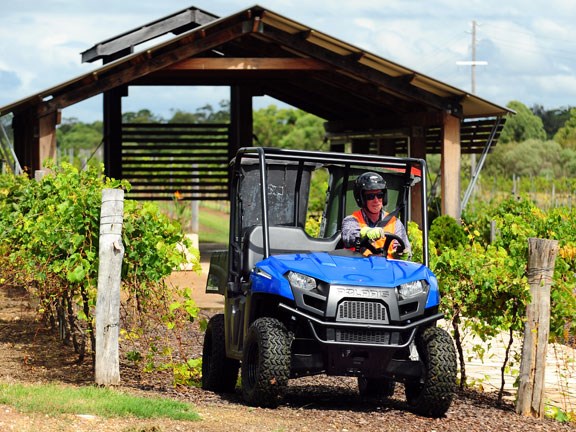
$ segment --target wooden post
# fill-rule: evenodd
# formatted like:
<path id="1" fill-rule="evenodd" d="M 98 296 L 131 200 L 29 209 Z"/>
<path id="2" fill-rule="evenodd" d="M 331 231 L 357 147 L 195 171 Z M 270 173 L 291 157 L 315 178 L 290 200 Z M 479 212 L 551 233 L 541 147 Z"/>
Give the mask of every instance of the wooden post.
<path id="1" fill-rule="evenodd" d="M 102 194 L 102 201 L 100 225 L 98 282 L 96 309 L 96 337 L 95 382 L 100 385 L 115 385 L 120 382 L 119 365 L 119 349 L 118 344 L 120 313 L 120 294 L 121 272 L 124 249 L 121 237 L 123 221 L 123 209 L 124 191 L 117 189 L 103 189 Z"/>
<path id="2" fill-rule="evenodd" d="M 459 118 L 445 112 L 444 118 L 443 133 L 443 139 L 441 147 L 441 184 L 442 206 L 442 215 L 447 215 L 451 216 L 457 220 L 461 217 L 460 187 L 461 163 L 461 151 L 460 134 L 461 122 Z"/>
<path id="3" fill-rule="evenodd" d="M 556 255 L 558 251 L 558 241 L 533 238 L 529 238 L 528 279 L 532 299 L 527 308 L 527 320 L 525 325 L 519 381 L 518 396 L 516 403 L 516 413 L 540 418 L 544 417 L 544 385 L 546 358 L 549 333 L 550 313 L 550 290 L 554 269 Z"/>

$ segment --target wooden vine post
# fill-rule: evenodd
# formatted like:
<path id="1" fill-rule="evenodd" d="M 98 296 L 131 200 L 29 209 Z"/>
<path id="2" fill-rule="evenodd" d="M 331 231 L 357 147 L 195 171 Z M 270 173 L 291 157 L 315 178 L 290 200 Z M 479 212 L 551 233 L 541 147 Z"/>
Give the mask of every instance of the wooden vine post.
<path id="1" fill-rule="evenodd" d="M 529 238 L 529 245 L 528 269 L 527 269 L 531 295 L 531 301 L 526 310 L 527 320 L 525 325 L 519 381 L 518 396 L 516 403 L 516 412 L 523 415 L 543 418 L 544 412 L 545 368 L 549 333 L 550 317 L 550 292 L 556 257 L 558 250 L 558 241 L 533 238 Z"/>
<path id="2" fill-rule="evenodd" d="M 119 363 L 119 346 L 120 296 L 121 271 L 124 252 L 121 235 L 123 222 L 124 191 L 119 189 L 103 189 L 102 194 L 102 202 L 100 224 L 99 249 L 99 260 L 97 298 L 95 313 L 96 325 L 95 332 L 96 342 L 95 365 L 95 383 L 101 385 L 115 385 L 120 382 Z"/>

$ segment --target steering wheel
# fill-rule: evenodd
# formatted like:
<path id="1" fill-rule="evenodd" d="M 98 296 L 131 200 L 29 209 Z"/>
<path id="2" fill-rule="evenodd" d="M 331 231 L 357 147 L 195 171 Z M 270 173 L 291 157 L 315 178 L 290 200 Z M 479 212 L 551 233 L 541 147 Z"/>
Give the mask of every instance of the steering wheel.
<path id="1" fill-rule="evenodd" d="M 387 256 L 388 254 L 387 252 L 389 248 L 392 241 L 396 240 L 398 243 L 396 250 L 401 253 L 405 248 L 406 246 L 404 242 L 400 237 L 395 234 L 384 232 L 385 242 L 382 248 L 376 248 L 367 237 L 361 238 L 360 246 L 364 247 L 373 253 L 371 254 Z"/>

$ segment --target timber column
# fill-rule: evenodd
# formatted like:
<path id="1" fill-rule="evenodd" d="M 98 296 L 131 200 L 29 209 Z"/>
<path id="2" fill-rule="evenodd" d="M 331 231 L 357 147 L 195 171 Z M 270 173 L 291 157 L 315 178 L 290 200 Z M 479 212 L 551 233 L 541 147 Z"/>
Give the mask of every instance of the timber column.
<path id="1" fill-rule="evenodd" d="M 230 111 L 231 125 L 229 141 L 229 159 L 235 156 L 238 149 L 242 147 L 248 147 L 252 146 L 253 140 L 253 109 L 252 100 L 253 92 L 251 87 L 235 85 L 231 87 L 231 102 Z"/>
<path id="2" fill-rule="evenodd" d="M 105 175 L 112 178 L 118 179 L 122 179 L 122 97 L 127 95 L 127 87 L 123 86 L 111 89 L 103 94 L 103 118 L 104 138 L 103 136 L 104 146 L 104 161 Z"/>
<path id="3" fill-rule="evenodd" d="M 460 189 L 461 147 L 460 140 L 460 119 L 446 112 L 443 121 L 443 134 L 441 156 L 441 178 L 442 200 L 442 214 L 451 216 L 457 220 L 461 218 Z"/>

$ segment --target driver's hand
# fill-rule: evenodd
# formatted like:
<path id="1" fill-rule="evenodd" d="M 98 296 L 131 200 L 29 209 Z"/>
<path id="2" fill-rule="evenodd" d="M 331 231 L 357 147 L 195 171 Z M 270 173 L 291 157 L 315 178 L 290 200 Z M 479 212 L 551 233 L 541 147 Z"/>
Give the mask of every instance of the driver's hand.
<path id="1" fill-rule="evenodd" d="M 411 255 L 411 252 L 399 246 L 393 251 L 392 256 L 395 259 L 409 259 Z"/>
<path id="2" fill-rule="evenodd" d="M 361 228 L 360 233 L 361 237 L 365 237 L 371 240 L 375 240 L 379 239 L 383 236 L 383 232 L 382 228 L 377 227 L 373 228 L 368 227 L 365 227 Z"/>

